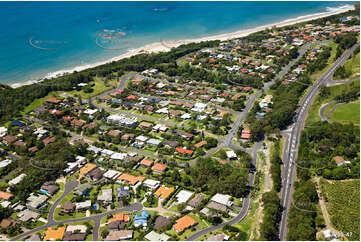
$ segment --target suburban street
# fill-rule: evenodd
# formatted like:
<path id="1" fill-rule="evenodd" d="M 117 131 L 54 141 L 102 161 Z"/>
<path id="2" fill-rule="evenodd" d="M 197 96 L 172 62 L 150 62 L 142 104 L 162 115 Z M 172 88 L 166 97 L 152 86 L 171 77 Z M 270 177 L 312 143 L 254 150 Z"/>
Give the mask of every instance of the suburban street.
<path id="1" fill-rule="evenodd" d="M 237 119 L 234 123 L 231 130 L 223 141 L 216 147 L 208 152 L 205 156 L 208 157 L 213 154 L 217 152 L 220 148 L 232 145 L 232 141 L 236 133 L 247 114 L 253 105 L 256 99 L 262 94 L 262 90 L 261 90 L 251 96 L 247 102 L 245 109 L 238 115 Z M 242 208 L 240 212 L 236 217 L 229 221 L 218 225 L 209 227 L 200 231 L 199 231 L 187 238 L 187 241 L 195 240 L 211 231 L 213 231 L 223 227 L 226 224 L 232 225 L 238 223 L 244 219 L 247 215 L 249 211 L 251 205 L 251 201 L 250 194 L 248 194 L 244 201 Z M 306 53 L 307 49 L 315 42 L 311 42 L 302 47 L 299 52 L 299 56 L 293 60 L 285 67 L 282 70 L 272 81 L 265 84 L 264 91 L 268 90 L 274 82 L 285 75 L 302 56 Z M 252 164 L 257 168 L 257 151 L 261 149 L 263 142 L 257 142 L 248 153 L 250 153 L 252 157 Z M 250 173 L 249 184 L 250 189 L 253 185 L 255 173 Z"/>
<path id="2" fill-rule="evenodd" d="M 289 209 L 291 204 L 292 196 L 292 192 L 295 175 L 295 162 L 297 158 L 298 148 L 300 138 L 307 115 L 309 109 L 321 85 L 326 83 L 330 81 L 336 68 L 344 64 L 354 51 L 360 43 L 358 43 L 348 50 L 338 59 L 336 61 L 329 70 L 326 71 L 323 75 L 310 89 L 305 95 L 302 100 L 299 109 L 295 122 L 292 127 L 290 137 L 287 146 L 285 145 L 285 149 L 283 155 L 283 161 L 284 165 L 282 175 L 281 203 L 283 210 L 282 216 L 280 224 L 280 240 L 286 240 L 287 230 L 287 220 Z"/>

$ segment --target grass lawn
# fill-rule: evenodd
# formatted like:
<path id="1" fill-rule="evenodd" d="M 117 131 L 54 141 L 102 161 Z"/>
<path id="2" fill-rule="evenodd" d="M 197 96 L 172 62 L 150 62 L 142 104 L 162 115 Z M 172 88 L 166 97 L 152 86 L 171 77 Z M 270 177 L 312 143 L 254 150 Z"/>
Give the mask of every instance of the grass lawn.
<path id="1" fill-rule="evenodd" d="M 114 86 L 115 88 L 117 84 L 116 80 L 109 80 L 108 82 L 108 86 L 105 86 L 103 80 L 102 82 L 101 78 L 95 77 L 94 80 L 94 82 L 90 82 L 90 84 L 96 84 L 92 87 L 93 91 L 94 92 L 89 93 L 85 93 L 83 90 L 79 91 L 73 90 L 75 91 L 70 91 L 69 94 L 74 95 L 80 95 L 83 99 L 87 99 L 98 95 L 104 92 L 114 89 Z"/>
<path id="2" fill-rule="evenodd" d="M 341 231 L 349 240 L 358 241 L 360 240 L 360 180 L 358 179 L 350 180 L 330 181 L 323 179 L 321 181 L 322 192 L 328 200 L 327 205 L 327 210 L 330 215 L 331 221 L 335 228 Z"/>
<path id="3" fill-rule="evenodd" d="M 61 209 L 60 208 L 56 208 L 54 215 L 54 219 L 57 221 L 66 220 L 68 219 L 79 218 L 85 217 L 86 213 L 84 212 L 79 213 L 77 212 L 73 213 L 72 215 L 68 214 L 61 215 L 59 214 Z"/>
<path id="4" fill-rule="evenodd" d="M 357 125 L 359 125 L 360 121 L 360 103 L 352 103 L 348 104 L 339 106 L 331 115 L 332 120 L 334 120 L 338 122 L 346 123 L 348 122 L 352 122 Z"/>
<path id="5" fill-rule="evenodd" d="M 41 106 L 48 98 L 52 97 L 57 94 L 62 93 L 60 92 L 50 92 L 48 95 L 42 98 L 35 99 L 33 102 L 26 107 L 24 109 L 22 113 L 23 114 L 24 114 L 28 113 Z"/>
<path id="6" fill-rule="evenodd" d="M 359 85 L 360 81 L 358 80 L 354 80 L 356 81 L 346 83 L 346 84 L 329 87 L 328 88 L 329 92 L 330 90 L 330 95 L 327 97 L 321 97 L 318 93 L 314 100 L 311 106 L 307 116 L 306 125 L 310 125 L 315 122 L 321 121 L 321 119 L 319 115 L 319 109 L 321 108 L 322 104 L 325 104 L 334 101 L 334 98 L 344 92 L 352 88 L 351 84 L 354 84 L 354 88 L 359 88 Z"/>

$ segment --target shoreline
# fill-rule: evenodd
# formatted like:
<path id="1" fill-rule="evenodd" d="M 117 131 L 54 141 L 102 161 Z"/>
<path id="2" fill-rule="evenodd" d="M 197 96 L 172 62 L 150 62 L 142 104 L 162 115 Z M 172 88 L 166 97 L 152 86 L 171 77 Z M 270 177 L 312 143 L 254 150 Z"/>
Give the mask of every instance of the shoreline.
<path id="1" fill-rule="evenodd" d="M 346 12 L 354 9 L 354 6 L 349 5 L 345 5 L 336 9 L 335 11 L 324 12 L 313 14 L 306 15 L 298 17 L 285 20 L 280 22 L 268 24 L 248 29 L 240 30 L 234 32 L 219 34 L 208 36 L 191 39 L 175 40 L 166 41 L 151 43 L 139 48 L 133 49 L 119 56 L 114 57 L 105 61 L 98 62 L 75 67 L 69 70 L 61 70 L 53 72 L 48 74 L 44 77 L 38 80 L 31 80 L 19 83 L 14 83 L 8 86 L 15 88 L 19 88 L 19 87 L 41 82 L 45 79 L 50 79 L 73 73 L 75 71 L 79 72 L 88 69 L 123 59 L 131 57 L 138 54 L 147 53 L 165 52 L 171 50 L 169 49 L 174 48 L 184 44 L 194 43 L 198 43 L 203 41 L 207 41 L 218 40 L 223 41 L 231 39 L 244 37 L 250 34 L 264 30 L 264 29 L 276 26 L 277 27 L 282 27 L 299 23 L 317 19 L 326 17 Z"/>

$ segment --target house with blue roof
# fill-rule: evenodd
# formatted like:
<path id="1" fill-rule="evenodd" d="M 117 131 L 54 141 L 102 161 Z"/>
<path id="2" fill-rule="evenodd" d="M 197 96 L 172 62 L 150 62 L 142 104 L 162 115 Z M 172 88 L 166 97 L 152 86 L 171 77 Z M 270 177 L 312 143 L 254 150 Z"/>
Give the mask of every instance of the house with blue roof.
<path id="1" fill-rule="evenodd" d="M 11 125 L 14 126 L 22 127 L 24 124 L 18 120 L 13 120 L 12 122 L 11 120 Z"/>
<path id="2" fill-rule="evenodd" d="M 149 212 L 147 211 L 142 211 L 141 214 L 136 214 L 134 217 L 134 225 L 135 227 L 142 226 L 147 226 L 147 221 L 149 217 Z"/>

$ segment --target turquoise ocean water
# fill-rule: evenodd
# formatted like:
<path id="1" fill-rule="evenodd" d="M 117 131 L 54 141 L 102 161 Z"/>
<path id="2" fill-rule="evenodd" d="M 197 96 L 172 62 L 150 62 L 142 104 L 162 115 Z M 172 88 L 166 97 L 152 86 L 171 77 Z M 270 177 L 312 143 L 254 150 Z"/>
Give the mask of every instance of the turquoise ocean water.
<path id="1" fill-rule="evenodd" d="M 0 66 L 0 83 L 12 84 L 41 78 L 50 73 L 62 70 L 70 70 L 77 66 L 81 66 L 109 59 L 145 45 L 162 40 L 172 40 L 201 37 L 251 28 L 302 16 L 331 11 L 346 5 L 351 5 L 356 2 L 334 2 L 315 2 L 0 2 Z"/>

